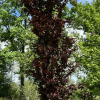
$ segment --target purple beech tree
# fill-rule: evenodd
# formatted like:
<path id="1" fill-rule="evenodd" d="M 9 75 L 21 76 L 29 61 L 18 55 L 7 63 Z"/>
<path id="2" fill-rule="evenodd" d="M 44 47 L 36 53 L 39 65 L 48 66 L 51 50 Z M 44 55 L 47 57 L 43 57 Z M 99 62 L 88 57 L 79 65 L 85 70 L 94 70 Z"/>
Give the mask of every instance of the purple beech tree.
<path id="1" fill-rule="evenodd" d="M 41 100 L 68 100 L 69 96 L 73 93 L 71 92 L 77 88 L 73 85 L 67 86 L 66 85 L 69 81 L 69 76 L 74 72 L 77 67 L 78 66 L 68 62 L 68 60 L 73 51 L 75 51 L 74 43 L 74 39 L 69 37 L 66 37 L 63 29 L 65 24 L 68 20 L 62 20 L 62 15 L 63 9 L 66 4 L 69 1 L 67 0 L 21 0 L 24 5 L 25 5 L 26 9 L 24 9 L 31 17 L 30 23 L 33 27 L 32 29 L 33 33 L 37 35 L 38 36 L 38 40 L 36 44 L 33 45 L 35 52 L 38 56 L 38 57 L 34 59 L 33 64 L 33 69 L 31 72 L 33 76 L 38 83 L 39 87 L 39 91 L 41 95 Z M 54 15 L 54 12 L 57 11 L 56 15 Z"/>

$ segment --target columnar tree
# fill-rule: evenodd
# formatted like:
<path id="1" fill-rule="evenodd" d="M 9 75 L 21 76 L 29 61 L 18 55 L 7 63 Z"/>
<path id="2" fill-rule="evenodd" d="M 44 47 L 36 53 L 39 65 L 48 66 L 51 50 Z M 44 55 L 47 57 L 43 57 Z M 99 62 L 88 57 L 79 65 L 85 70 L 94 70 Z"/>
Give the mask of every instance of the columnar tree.
<path id="1" fill-rule="evenodd" d="M 68 100 L 69 96 L 72 94 L 72 90 L 76 89 L 75 88 L 74 86 L 69 86 L 65 87 L 69 80 L 69 76 L 75 71 L 76 67 L 77 67 L 75 62 L 73 63 L 69 63 L 68 61 L 70 57 L 70 56 L 75 49 L 74 45 L 73 47 L 74 41 L 74 39 L 69 37 L 66 37 L 65 34 L 64 30 L 63 30 L 65 23 L 68 20 L 62 20 L 62 12 L 64 7 L 68 1 L 69 0 L 21 0 L 27 9 L 24 9 L 25 12 L 28 12 L 29 16 L 30 14 L 31 16 L 30 24 L 33 26 L 32 31 L 38 36 L 38 40 L 36 44 L 33 45 L 35 53 L 37 54 L 37 56 L 33 61 L 33 70 L 30 71 L 32 74 L 34 78 L 38 83 L 39 87 L 39 91 L 41 95 L 41 100 L 50 100 L 48 99 L 55 100 Z M 57 11 L 58 12 L 54 14 L 55 11 Z"/>

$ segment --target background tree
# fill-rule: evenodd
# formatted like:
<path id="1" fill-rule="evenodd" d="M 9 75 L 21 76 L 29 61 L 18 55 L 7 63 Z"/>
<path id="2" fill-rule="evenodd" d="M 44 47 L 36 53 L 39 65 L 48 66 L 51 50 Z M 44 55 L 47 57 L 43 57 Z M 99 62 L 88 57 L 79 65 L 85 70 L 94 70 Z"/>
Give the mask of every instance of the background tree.
<path id="1" fill-rule="evenodd" d="M 11 67 L 14 60 L 15 61 L 19 64 L 19 68 L 20 70 L 18 74 L 20 74 L 20 86 L 21 90 L 20 95 L 20 100 L 22 100 L 23 89 L 24 83 L 24 77 L 26 69 L 30 69 L 31 63 L 34 58 L 33 54 L 33 50 L 31 50 L 31 44 L 35 42 L 36 36 L 32 33 L 30 29 L 32 28 L 28 25 L 28 17 L 25 15 L 28 13 L 23 13 L 23 8 L 24 10 L 23 4 L 19 1 L 21 0 L 5 0 L 1 7 L 0 8 L 0 38 L 1 42 L 5 42 L 6 46 L 5 48 L 1 50 L 1 53 L 4 57 L 4 61 L 6 60 L 5 67 L 7 65 L 8 61 L 10 65 L 6 67 L 9 68 L 11 71 Z M 27 47 L 27 51 L 26 49 Z M 8 70 L 7 71 L 8 73 Z"/>
<path id="2" fill-rule="evenodd" d="M 33 80 L 28 80 L 24 82 L 26 83 L 25 84 L 23 88 L 23 92 L 25 99 L 26 100 L 40 100 L 39 97 L 38 87 L 35 82 L 31 81 Z"/>
<path id="3" fill-rule="evenodd" d="M 81 71 L 82 69 L 87 76 L 83 81 L 86 85 L 87 84 L 92 94 L 93 95 L 95 96 L 100 95 L 100 85 L 99 87 L 100 80 L 99 78 L 100 76 L 99 72 L 100 73 L 99 69 L 100 70 L 99 64 L 100 60 L 99 62 L 100 47 L 99 49 L 100 39 L 99 40 L 100 36 L 99 37 L 100 30 L 100 19 L 99 15 L 100 17 L 99 11 L 100 13 L 100 6 L 99 8 L 100 2 L 99 0 L 94 0 L 90 5 L 87 1 L 85 4 L 80 3 L 76 4 L 73 4 L 73 7 L 71 9 L 70 13 L 71 13 L 69 17 L 72 19 L 74 24 L 75 24 L 75 28 L 79 29 L 81 27 L 82 30 L 83 28 L 85 35 L 86 33 L 86 38 L 82 39 L 80 39 L 79 46 L 78 44 L 80 51 L 79 53 L 75 55 L 77 60 L 81 65 Z M 92 100 L 94 98 L 90 99 Z M 84 67 L 84 70 L 83 69 Z"/>
<path id="4" fill-rule="evenodd" d="M 19 85 L 14 82 L 13 81 L 10 85 L 11 87 L 9 91 L 10 100 L 18 100 L 19 99 L 20 91 L 20 86 L 17 86 Z"/>

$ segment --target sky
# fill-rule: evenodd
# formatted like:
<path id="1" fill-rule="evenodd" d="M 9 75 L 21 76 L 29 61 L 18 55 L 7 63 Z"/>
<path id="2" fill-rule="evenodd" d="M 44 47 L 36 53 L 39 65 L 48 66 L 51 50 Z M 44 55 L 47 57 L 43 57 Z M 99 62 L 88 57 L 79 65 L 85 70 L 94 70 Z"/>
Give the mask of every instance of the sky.
<path id="1" fill-rule="evenodd" d="M 79 2 L 85 3 L 87 1 L 90 3 L 94 0 L 77 0 L 79 4 Z"/>
<path id="2" fill-rule="evenodd" d="M 88 1 L 90 3 L 94 0 L 77 0 L 78 3 L 82 2 L 83 5 L 86 1 Z M 67 5 L 68 5 L 70 9 L 72 7 L 72 5 L 68 3 Z"/>
<path id="3" fill-rule="evenodd" d="M 84 31 L 82 30 L 76 30 L 70 29 L 69 32 L 79 32 L 82 36 Z M 19 75 L 14 75 L 13 73 L 13 81 L 17 83 L 18 81 L 19 83 L 18 76 Z M 79 4 L 79 2 L 85 3 L 87 1 L 90 3 L 94 0 L 77 0 Z M 77 79 L 75 75 L 72 75 L 72 78 L 75 82 Z M 0 42 L 2 49 L 5 47 L 3 42 L 2 45 Z M 71 7 L 73 6 L 68 3 L 67 6 L 68 5 L 70 9 Z M 80 73 L 80 75 L 83 75 L 83 73 Z M 16 70 L 16 65 L 15 68 Z"/>
<path id="4" fill-rule="evenodd" d="M 78 3 L 82 2 L 83 5 L 86 1 L 88 1 L 90 3 L 94 0 L 77 0 Z M 70 3 L 66 4 L 69 6 L 70 9 L 72 6 Z"/>

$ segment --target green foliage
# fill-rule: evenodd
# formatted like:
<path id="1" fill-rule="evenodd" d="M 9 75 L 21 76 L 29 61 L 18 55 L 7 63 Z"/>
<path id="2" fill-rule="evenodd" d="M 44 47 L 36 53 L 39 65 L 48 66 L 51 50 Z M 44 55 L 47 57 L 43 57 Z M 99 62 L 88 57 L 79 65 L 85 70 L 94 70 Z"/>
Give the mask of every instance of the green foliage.
<path id="1" fill-rule="evenodd" d="M 6 65 L 7 65 L 5 58 L 3 55 L 2 56 L 0 51 L 0 97 L 4 97 L 9 96 L 9 93 L 8 92 L 10 88 L 9 77 L 7 77 L 7 71 L 9 71 L 9 70 Z"/>
<path id="2" fill-rule="evenodd" d="M 66 5 L 63 10 L 63 14 L 62 12 L 63 16 L 62 14 L 62 20 L 66 20 L 68 18 L 69 14 L 69 9 Z"/>
<path id="3" fill-rule="evenodd" d="M 98 94 L 100 94 L 100 91 L 98 87 L 99 87 L 100 79 L 100 66 L 99 68 L 100 64 L 99 62 L 100 58 L 100 36 L 98 35 L 94 35 L 91 37 L 92 36 L 87 36 L 87 39 L 83 42 L 78 43 L 80 44 L 79 47 L 80 45 L 81 53 L 82 53 L 81 58 L 78 58 L 78 62 L 80 62 L 84 67 L 88 76 L 84 82 L 89 85 L 89 87 L 93 90 L 94 94 L 96 92 Z"/>
<path id="4" fill-rule="evenodd" d="M 14 82 L 12 82 L 11 85 L 11 87 L 9 91 L 10 92 L 10 96 L 11 100 L 18 100 L 19 96 L 20 87 Z"/>
<path id="5" fill-rule="evenodd" d="M 0 6 L 0 38 L 1 42 L 5 42 L 6 43 L 6 47 L 0 51 L 0 70 L 2 66 L 4 70 L 1 71 L 3 72 L 0 72 L 0 82 L 7 82 L 8 84 L 7 78 L 8 77 L 4 75 L 6 74 L 1 74 L 1 73 L 5 73 L 5 69 L 8 74 L 11 70 L 12 62 L 15 61 L 17 62 L 19 66 L 20 72 L 17 72 L 21 75 L 20 76 L 24 74 L 28 70 L 31 68 L 31 63 L 34 58 L 35 53 L 34 55 L 33 43 L 35 43 L 37 39 L 37 36 L 33 34 L 33 32 L 31 30 L 32 27 L 29 24 L 28 20 L 27 13 L 23 13 L 24 8 L 25 8 L 20 1 L 21 0 L 5 0 L 2 6 Z M 17 98 L 18 94 L 16 94 L 16 88 L 14 88 L 11 90 L 11 94 L 8 94 L 12 97 L 10 98 Z M 5 86 L 5 89 L 0 90 L 0 93 L 4 94 L 3 90 L 4 91 L 6 91 L 5 93 L 9 91 Z M 11 83 L 11 87 L 15 85 L 14 83 Z M 1 61 L 3 64 L 4 65 L 1 65 Z M 2 61 L 5 61 L 5 63 L 3 62 Z M 2 55 L 3 59 L 1 57 Z M 10 85 L 10 80 L 9 83 Z M 1 94 L 0 96 L 2 97 Z"/>
<path id="6" fill-rule="evenodd" d="M 31 80 L 27 80 L 26 82 L 25 80 L 25 84 L 23 88 L 24 100 L 40 100 L 39 97 L 38 86 L 35 84 L 37 83 L 35 83 Z M 12 82 L 9 89 L 8 94 L 9 97 L 5 97 L 1 98 L 0 99 L 1 100 L 19 100 L 20 86 L 14 82 Z M 2 92 L 3 94 L 5 90 L 5 92 L 8 90 L 6 88 L 8 87 L 3 88 L 4 90 L 3 92 L 3 90 L 1 91 L 0 92 L 1 93 Z M 0 96 L 2 95 L 0 93 Z M 5 96 L 6 96 L 6 95 L 5 94 Z M 7 98 L 8 98 L 9 99 L 7 99 Z"/>
<path id="7" fill-rule="evenodd" d="M 71 97 L 70 95 L 70 98 L 77 100 L 92 100 L 92 97 L 90 93 L 89 89 L 85 88 L 84 89 L 80 90 L 82 89 L 78 89 L 75 91 L 74 92 Z M 70 99 L 69 98 L 69 100 L 70 100 Z"/>
<path id="8" fill-rule="evenodd" d="M 100 14 L 100 1 L 98 0 L 96 0 L 91 3 L 93 4 L 89 4 L 87 1 L 85 4 L 79 3 L 75 5 L 73 5 L 73 7 L 71 9 L 70 14 L 70 18 L 71 16 L 75 25 L 75 28 L 79 29 L 80 25 L 86 34 L 86 38 L 80 38 L 78 46 L 79 46 L 80 52 L 79 52 L 76 54 L 75 55 L 76 60 L 80 63 L 81 69 L 87 76 L 81 81 L 84 83 L 89 87 L 90 91 L 95 98 L 93 98 L 93 100 L 98 96 L 100 95 L 100 84 L 99 86 L 100 80 L 100 62 L 99 64 L 100 60 L 100 16 L 99 18 Z"/>
<path id="9" fill-rule="evenodd" d="M 0 98 L 0 100 L 9 100 L 5 98 L 4 98 Z"/>
<path id="10" fill-rule="evenodd" d="M 35 83 L 30 80 L 27 80 L 25 83 L 24 87 L 23 88 L 23 92 L 25 99 L 26 100 L 40 100 L 39 97 L 38 87 Z"/>
<path id="11" fill-rule="evenodd" d="M 4 56 L 11 60 L 11 59 L 18 61 L 19 61 L 19 59 L 17 60 L 17 57 L 20 57 L 20 54 L 18 54 L 22 52 L 22 48 L 23 44 L 25 48 L 25 46 L 29 46 L 27 51 L 29 52 L 31 51 L 30 49 L 32 45 L 33 42 L 34 44 L 35 40 L 36 39 L 37 39 L 36 35 L 33 34 L 30 29 L 32 28 L 28 25 L 28 20 L 27 22 L 27 26 L 26 24 L 27 29 L 26 30 L 24 21 L 28 19 L 28 17 L 24 14 L 23 13 L 23 8 L 24 8 L 23 6 L 21 7 L 22 4 L 18 1 L 14 0 L 5 0 L 5 1 L 0 11 L 0 23 L 1 27 L 0 29 L 2 30 L 0 36 L 1 41 L 3 41 L 7 42 L 6 48 L 1 51 Z M 23 54 L 26 55 L 28 54 Z M 8 23 L 7 21 L 8 19 Z"/>
<path id="12" fill-rule="evenodd" d="M 82 26 L 84 31 L 86 32 L 95 33 L 99 33 L 100 31 L 100 27 L 99 22 L 100 24 L 100 17 L 99 19 L 100 13 L 99 14 L 100 10 L 100 7 L 97 5 L 100 4 L 99 0 L 95 1 L 97 2 L 92 2 L 92 4 L 91 4 L 87 2 L 83 5 L 82 3 L 79 3 L 75 5 L 71 8 L 70 15 L 75 22 L 75 27 L 78 28 L 80 27 L 78 26 Z"/>

